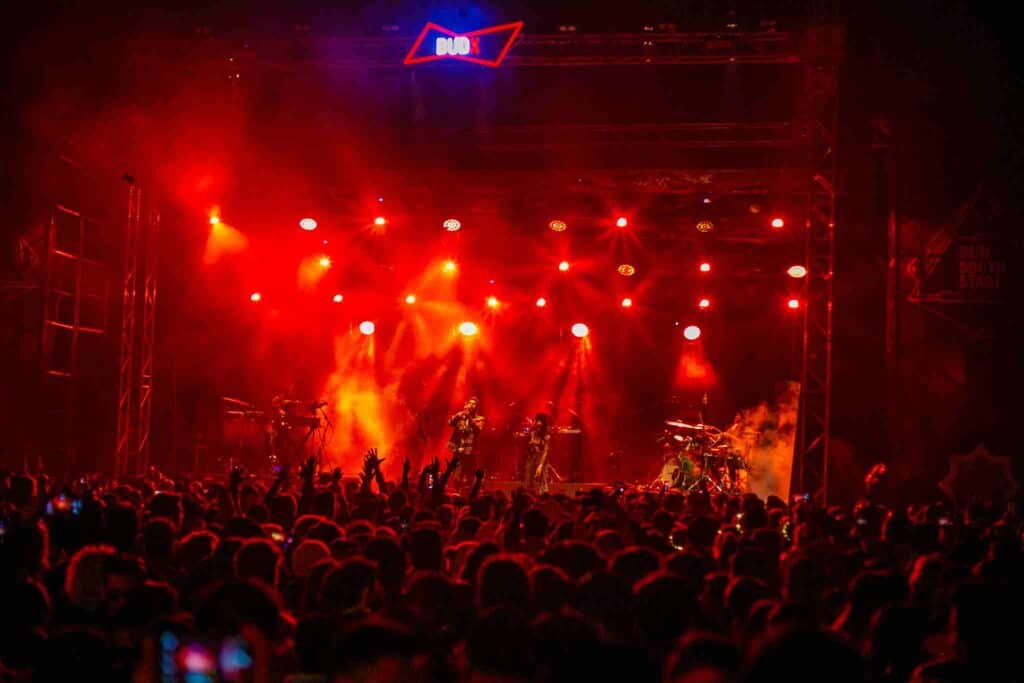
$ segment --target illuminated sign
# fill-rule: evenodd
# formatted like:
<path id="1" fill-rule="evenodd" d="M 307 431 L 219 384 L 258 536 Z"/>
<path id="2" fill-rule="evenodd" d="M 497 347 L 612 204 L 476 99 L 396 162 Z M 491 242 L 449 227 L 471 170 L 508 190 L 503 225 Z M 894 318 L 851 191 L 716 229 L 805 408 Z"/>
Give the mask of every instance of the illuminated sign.
<path id="1" fill-rule="evenodd" d="M 495 67 L 499 66 L 522 29 L 523 22 L 517 22 L 485 28 L 463 33 L 453 31 L 428 21 L 405 57 L 404 64 L 409 65 L 445 59 L 455 59 Z"/>

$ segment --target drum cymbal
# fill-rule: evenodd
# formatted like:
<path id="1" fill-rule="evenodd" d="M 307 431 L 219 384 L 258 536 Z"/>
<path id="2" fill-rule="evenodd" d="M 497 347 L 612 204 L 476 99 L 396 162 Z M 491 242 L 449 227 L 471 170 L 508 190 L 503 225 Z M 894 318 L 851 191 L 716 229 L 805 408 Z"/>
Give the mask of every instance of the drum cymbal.
<path id="1" fill-rule="evenodd" d="M 700 424 L 694 425 L 674 420 L 665 420 L 666 425 L 680 429 L 688 429 L 698 431 L 707 431 L 711 428 L 707 425 Z"/>

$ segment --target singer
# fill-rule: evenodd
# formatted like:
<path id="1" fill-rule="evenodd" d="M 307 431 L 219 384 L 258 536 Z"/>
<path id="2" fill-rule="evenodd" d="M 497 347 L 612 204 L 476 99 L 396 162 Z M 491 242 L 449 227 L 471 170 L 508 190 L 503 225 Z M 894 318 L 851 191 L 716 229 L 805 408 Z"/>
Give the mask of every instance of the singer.
<path id="1" fill-rule="evenodd" d="M 479 400 L 475 397 L 471 397 L 466 402 L 462 410 L 456 413 L 450 418 L 448 423 L 453 429 L 447 447 L 460 462 L 458 470 L 464 483 L 470 480 L 476 468 L 475 456 L 478 436 L 483 427 L 485 420 L 484 416 L 479 414 Z"/>

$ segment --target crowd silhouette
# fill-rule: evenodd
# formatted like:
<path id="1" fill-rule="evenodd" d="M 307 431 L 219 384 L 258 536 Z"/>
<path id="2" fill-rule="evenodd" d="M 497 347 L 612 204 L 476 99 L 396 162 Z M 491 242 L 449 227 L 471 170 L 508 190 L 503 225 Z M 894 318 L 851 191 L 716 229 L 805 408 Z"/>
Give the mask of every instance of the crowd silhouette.
<path id="1" fill-rule="evenodd" d="M 814 501 L 643 489 L 619 484 L 568 495 L 488 490 L 480 470 L 456 491 L 451 480 L 457 464 L 433 461 L 415 477 L 407 461 L 397 482 L 384 479 L 376 451 L 370 451 L 358 476 L 316 471 L 313 460 L 264 480 L 235 469 L 223 478 L 170 477 L 156 471 L 117 480 L 94 476 L 68 480 L 6 472 L 2 479 L 0 670 L 3 680 L 26 681 L 461 681 L 664 681 L 694 683 L 792 681 L 999 681 L 1021 679 L 1015 646 L 1021 613 L 1022 525 L 1013 503 L 979 502 L 961 509 L 942 501 L 905 508 L 883 506 L 867 497 L 851 509 L 818 506 Z"/>

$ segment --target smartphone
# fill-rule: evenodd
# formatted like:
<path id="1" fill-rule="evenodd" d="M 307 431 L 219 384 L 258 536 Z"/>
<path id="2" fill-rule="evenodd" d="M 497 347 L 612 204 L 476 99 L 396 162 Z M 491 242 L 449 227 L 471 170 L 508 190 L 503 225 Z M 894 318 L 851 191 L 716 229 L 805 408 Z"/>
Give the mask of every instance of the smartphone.
<path id="1" fill-rule="evenodd" d="M 801 494 L 797 494 L 793 496 L 793 502 L 808 502 L 812 499 L 809 493 L 803 493 Z"/>
<path id="2" fill-rule="evenodd" d="M 81 513 L 82 503 L 80 499 L 71 497 L 61 493 L 47 501 L 46 508 L 46 513 L 51 516 L 62 514 L 70 514 L 77 516 Z"/>
<path id="3" fill-rule="evenodd" d="M 243 681 L 254 665 L 250 646 L 245 640 L 238 637 L 230 637 L 218 642 L 181 636 L 166 630 L 159 638 L 160 654 L 160 680 L 164 683 L 214 683 Z"/>
<path id="4" fill-rule="evenodd" d="M 937 520 L 938 525 L 943 527 L 952 525 L 952 520 L 948 517 L 942 517 Z"/>

